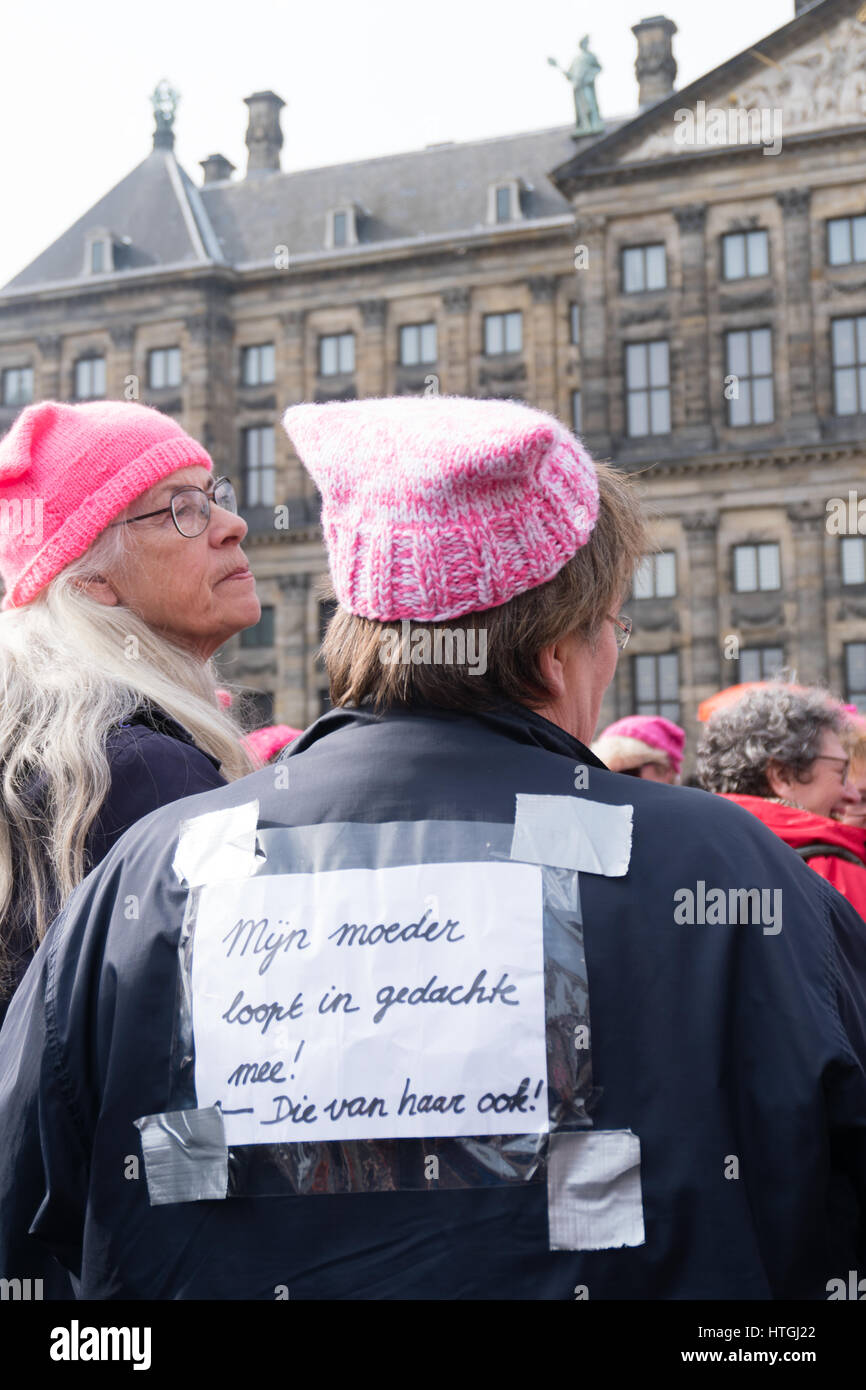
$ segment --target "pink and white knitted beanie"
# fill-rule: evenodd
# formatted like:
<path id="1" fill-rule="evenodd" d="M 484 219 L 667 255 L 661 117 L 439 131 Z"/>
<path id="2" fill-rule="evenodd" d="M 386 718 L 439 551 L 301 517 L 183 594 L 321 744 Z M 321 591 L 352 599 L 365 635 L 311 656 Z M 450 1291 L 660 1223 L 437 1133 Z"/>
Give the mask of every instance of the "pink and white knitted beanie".
<path id="1" fill-rule="evenodd" d="M 686 736 L 684 729 L 664 717 L 635 715 L 625 717 L 609 725 L 591 745 L 591 749 L 611 771 L 624 772 L 649 762 L 663 766 L 667 764 L 679 775 L 683 759 Z"/>
<path id="2" fill-rule="evenodd" d="M 25 606 L 71 561 L 82 555 L 101 532 L 138 496 L 174 471 L 194 465 L 212 470 L 212 462 L 206 450 L 169 417 L 139 403 L 104 400 L 73 405 L 45 400 L 24 409 L 0 444 L 0 570 L 6 589 L 2 609 Z"/>
<path id="3" fill-rule="evenodd" d="M 598 515 L 598 483 L 593 461 L 578 439 L 553 416 L 512 401 L 433 396 L 374 399 L 293 406 L 282 417 L 285 430 L 322 495 L 322 525 L 337 600 L 349 612 L 376 620 L 441 621 L 492 608 L 551 579 L 589 539 Z"/>

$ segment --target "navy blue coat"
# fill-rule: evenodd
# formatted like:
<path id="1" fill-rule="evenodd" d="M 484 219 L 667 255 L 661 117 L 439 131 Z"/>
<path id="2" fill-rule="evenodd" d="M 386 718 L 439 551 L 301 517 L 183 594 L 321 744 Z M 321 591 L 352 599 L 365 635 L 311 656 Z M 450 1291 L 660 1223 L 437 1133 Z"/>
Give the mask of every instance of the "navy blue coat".
<path id="1" fill-rule="evenodd" d="M 368 710 L 332 710 L 292 746 L 289 793 L 275 786 L 274 768 L 148 816 L 115 846 L 52 928 L 15 999 L 0 1038 L 0 1266 L 4 1275 L 24 1274 L 29 1228 L 79 1277 L 84 1297 L 272 1299 L 281 1285 L 295 1298 L 569 1298 L 583 1285 L 591 1298 L 710 1299 L 827 1298 L 826 1282 L 866 1263 L 866 940 L 862 921 L 844 899 L 755 818 L 718 797 L 609 773 L 578 740 L 529 710 L 506 704 L 489 715 L 466 715 L 420 707 L 378 718 Z M 590 1001 L 593 1080 L 600 1093 L 592 1118 L 597 1130 L 631 1129 L 639 1136 L 646 1240 L 641 1246 L 585 1252 L 549 1250 L 546 1188 L 540 1182 L 445 1190 L 241 1197 L 150 1207 L 145 1182 L 125 1178 L 126 1156 L 141 1153 L 135 1118 L 170 1109 L 178 972 L 177 946 L 187 894 L 171 869 L 178 819 L 259 799 L 261 827 L 437 819 L 513 823 L 516 792 L 572 796 L 635 808 L 631 861 L 624 877 L 579 874 Z M 784 926 L 776 936 L 753 926 L 678 925 L 674 917 L 675 894 L 699 880 L 718 887 L 763 886 L 784 892 Z M 121 907 L 128 893 L 141 895 L 141 920 L 126 921 Z M 574 790 L 575 763 L 590 767 L 588 790 Z M 739 1177 L 725 1173 L 731 1155 L 738 1159 Z"/>
<path id="2" fill-rule="evenodd" d="M 90 828 L 85 845 L 85 859 L 90 868 L 97 866 L 128 828 L 155 809 L 185 797 L 225 785 L 218 761 L 197 747 L 189 732 L 163 711 L 145 702 L 133 716 L 108 734 L 105 746 L 111 779 L 109 791 Z M 20 981 L 32 956 L 33 925 L 31 917 L 18 899 L 13 897 L 2 928 L 13 957 L 13 986 Z M 40 798 L 40 782 L 36 779 L 28 795 L 38 805 Z M 4 1017 L 10 999 L 0 996 L 0 1025 Z"/>

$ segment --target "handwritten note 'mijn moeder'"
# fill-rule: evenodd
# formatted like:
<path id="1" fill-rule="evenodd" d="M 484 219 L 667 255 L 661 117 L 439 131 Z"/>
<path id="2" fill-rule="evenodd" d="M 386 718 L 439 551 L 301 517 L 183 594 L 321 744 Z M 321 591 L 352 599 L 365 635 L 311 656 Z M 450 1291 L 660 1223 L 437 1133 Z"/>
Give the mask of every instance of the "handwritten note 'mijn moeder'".
<path id="1" fill-rule="evenodd" d="M 247 879 L 203 889 L 195 928 L 192 973 L 196 1089 L 199 1107 L 220 1104 L 229 1145 L 361 1139 L 538 1133 L 548 1130 L 543 961 L 541 869 L 531 864 L 481 862 L 345 870 Z"/>

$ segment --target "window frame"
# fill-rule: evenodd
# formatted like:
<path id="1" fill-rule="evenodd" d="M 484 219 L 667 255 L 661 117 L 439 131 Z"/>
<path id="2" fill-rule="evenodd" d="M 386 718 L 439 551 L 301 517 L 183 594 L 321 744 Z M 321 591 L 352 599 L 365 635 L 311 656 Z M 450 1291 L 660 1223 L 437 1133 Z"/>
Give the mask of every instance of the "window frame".
<path id="1" fill-rule="evenodd" d="M 676 723 L 680 723 L 680 711 L 682 702 L 680 696 L 681 686 L 680 649 L 674 648 L 665 652 L 653 653 L 635 653 L 631 659 L 632 691 L 632 709 L 635 714 L 664 717 Z M 677 696 L 676 701 L 666 699 L 660 695 L 661 682 L 659 676 L 660 668 L 659 663 L 666 658 L 673 658 L 675 664 Z M 655 694 L 653 700 L 640 700 L 639 695 L 639 678 L 638 673 L 641 668 L 639 663 L 653 663 L 653 680 Z M 650 704 L 655 708 L 649 709 Z"/>
<path id="2" fill-rule="evenodd" d="M 2 405 L 7 408 L 15 408 L 32 403 L 34 398 L 35 380 L 34 368 L 31 363 L 20 366 L 3 367 L 2 372 Z M 29 394 L 22 395 L 20 391 L 10 394 L 8 384 L 11 377 L 29 373 Z"/>
<path id="3" fill-rule="evenodd" d="M 402 367 L 415 367 L 435 364 L 438 360 L 438 327 L 435 318 L 422 321 L 407 323 L 398 325 L 398 364 Z M 418 354 L 414 361 L 407 361 L 404 356 L 404 334 L 412 330 L 417 334 Z M 433 328 L 434 346 L 434 355 L 430 357 L 423 357 L 423 329 Z"/>
<path id="4" fill-rule="evenodd" d="M 523 324 L 523 310 L 497 311 L 484 314 L 482 322 L 482 354 L 485 358 L 511 356 L 516 355 L 524 351 Z M 503 346 L 500 351 L 490 351 L 488 346 L 489 324 L 494 319 L 500 320 Z M 520 342 L 519 346 L 515 348 L 507 348 L 507 320 L 516 318 L 518 322 Z"/>
<path id="5" fill-rule="evenodd" d="M 780 541 L 737 542 L 731 546 L 731 592 L 739 594 L 766 593 L 780 593 L 783 587 L 782 554 Z M 755 552 L 755 562 L 756 586 L 752 588 L 741 588 L 737 583 L 737 551 L 751 550 Z M 776 553 L 776 561 L 778 577 L 778 584 L 764 587 L 761 583 L 761 562 L 760 553 L 761 549 L 774 549 Z"/>
<path id="6" fill-rule="evenodd" d="M 655 338 L 623 343 L 623 379 L 625 391 L 625 430 L 627 439 L 643 439 L 663 437 L 671 434 L 673 428 L 672 417 L 672 393 L 670 339 L 665 338 Z M 667 428 L 663 430 L 650 429 L 644 432 L 632 432 L 631 424 L 630 398 L 636 395 L 646 396 L 646 410 L 648 423 L 652 426 L 652 394 L 656 391 L 665 391 L 667 398 Z M 665 386 L 653 386 L 650 379 L 651 348 L 663 343 L 666 351 L 666 366 L 667 380 Z M 629 353 L 636 348 L 644 348 L 646 355 L 646 363 L 645 367 L 646 385 L 641 387 L 633 387 L 629 385 Z"/>
<path id="7" fill-rule="evenodd" d="M 88 355 L 83 355 L 75 359 L 73 366 L 73 380 L 74 398 L 77 401 L 98 400 L 106 398 L 107 384 L 107 370 L 106 357 L 95 352 Z M 102 368 L 102 391 L 96 394 L 92 391 L 85 393 L 79 391 L 79 373 L 85 365 L 90 365 L 90 377 L 93 378 L 93 363 L 100 363 Z"/>
<path id="8" fill-rule="evenodd" d="M 147 356 L 147 370 L 148 390 L 160 390 L 175 389 L 182 384 L 182 364 L 181 349 L 179 345 L 168 346 L 148 349 Z M 154 379 L 154 363 L 159 360 L 163 360 L 163 370 L 165 374 L 169 362 L 176 362 L 177 370 L 177 379 L 170 379 L 168 374 L 163 382 L 157 383 Z"/>
<path id="9" fill-rule="evenodd" d="M 317 375 L 321 378 L 346 377 L 352 376 L 356 369 L 355 335 L 354 330 L 346 330 L 339 333 L 324 333 L 319 335 L 318 339 L 317 362 Z M 325 371 L 323 357 L 325 342 L 334 342 L 337 359 L 337 369 L 332 372 Z M 342 345 L 347 341 L 351 341 L 351 366 L 347 368 L 341 367 Z"/>
<path id="10" fill-rule="evenodd" d="M 274 384 L 276 377 L 276 367 L 275 344 L 272 340 L 260 343 L 243 345 L 241 348 L 240 381 L 241 386 L 252 387 Z M 271 376 L 263 376 L 261 370 L 262 354 L 266 349 L 270 349 Z M 251 381 L 247 375 L 247 363 L 254 360 L 259 364 L 257 378 Z"/>
<path id="11" fill-rule="evenodd" d="M 276 505 L 276 431 L 271 423 L 243 426 L 241 450 L 244 504 L 247 507 L 272 507 Z M 251 445 L 254 437 L 258 442 L 259 451 L 266 432 L 270 432 L 272 459 L 268 462 L 263 462 L 261 458 L 250 462 Z M 251 494 L 250 480 L 253 475 L 258 479 L 259 483 L 255 499 Z M 263 480 L 270 480 L 269 486 L 263 486 Z"/>
<path id="12" fill-rule="evenodd" d="M 657 293 L 670 288 L 667 273 L 667 246 L 665 242 L 656 242 L 642 243 L 620 247 L 620 293 L 626 295 L 649 293 Z M 662 250 L 663 256 L 664 280 L 662 284 L 649 286 L 647 280 L 648 252 Z M 640 255 L 641 272 L 643 282 L 640 287 L 632 289 L 626 287 L 626 256 Z"/>
<path id="13" fill-rule="evenodd" d="M 726 284 L 737 284 L 743 281 L 768 277 L 771 273 L 769 229 L 765 228 L 751 228 L 744 230 L 735 230 L 724 233 L 720 235 L 720 280 Z M 743 242 L 743 261 L 745 269 L 743 276 L 730 276 L 726 274 L 725 243 L 734 238 L 741 238 Z M 761 272 L 752 274 L 749 269 L 749 252 L 748 248 L 749 238 L 755 235 L 762 235 L 765 244 L 767 269 Z"/>
<path id="14" fill-rule="evenodd" d="M 749 419 L 736 422 L 732 419 L 732 407 L 739 402 L 739 398 L 727 398 L 726 427 L 732 429 L 762 428 L 776 423 L 774 334 L 772 325 L 762 324 L 743 328 L 729 328 L 724 330 L 724 346 L 725 378 L 735 376 L 739 385 L 746 381 L 749 385 Z M 755 421 L 754 416 L 754 393 L 752 389 L 752 382 L 770 381 L 772 414 L 769 420 Z M 767 333 L 769 337 L 769 349 L 770 373 L 757 373 L 752 370 L 753 360 L 753 336 L 757 333 Z M 745 375 L 733 371 L 731 364 L 731 338 L 735 335 L 745 335 L 747 342 L 749 372 Z"/>

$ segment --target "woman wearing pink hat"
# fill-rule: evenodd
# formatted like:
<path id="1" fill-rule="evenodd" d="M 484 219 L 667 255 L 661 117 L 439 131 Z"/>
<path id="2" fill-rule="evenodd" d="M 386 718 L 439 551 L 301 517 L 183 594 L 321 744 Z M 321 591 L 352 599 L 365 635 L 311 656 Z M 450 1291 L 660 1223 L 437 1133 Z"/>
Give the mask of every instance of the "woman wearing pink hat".
<path id="1" fill-rule="evenodd" d="M 594 753 L 610 770 L 654 781 L 675 784 L 679 781 L 686 735 L 684 730 L 672 722 L 660 716 L 628 716 L 609 725 L 591 746 Z"/>
<path id="2" fill-rule="evenodd" d="M 0 444 L 0 569 L 5 587 L 0 626 L 0 1016 L 34 949 L 74 887 L 104 855 L 129 825 L 162 804 L 229 782 L 252 769 L 233 718 L 218 702 L 211 656 L 232 634 L 257 622 L 261 612 L 253 579 L 240 546 L 247 530 L 228 479 L 213 479 L 210 455 L 170 418 L 139 404 L 107 401 L 75 405 L 44 401 L 24 409 Z"/>

